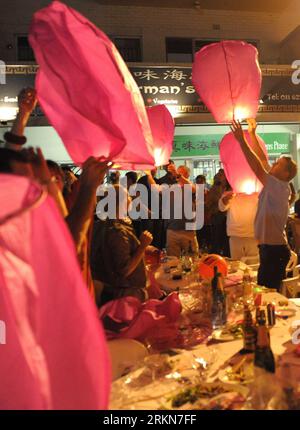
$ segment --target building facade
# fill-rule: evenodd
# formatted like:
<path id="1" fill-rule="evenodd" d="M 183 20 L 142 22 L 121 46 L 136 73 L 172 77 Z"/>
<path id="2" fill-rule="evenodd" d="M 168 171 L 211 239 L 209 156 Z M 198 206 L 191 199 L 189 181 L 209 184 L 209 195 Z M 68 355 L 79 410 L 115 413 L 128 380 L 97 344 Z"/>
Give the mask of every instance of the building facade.
<path id="1" fill-rule="evenodd" d="M 210 114 L 197 100 L 197 95 L 191 89 L 190 72 L 194 53 L 207 44 L 226 39 L 246 40 L 257 47 L 264 77 L 260 112 L 257 119 L 260 124 L 258 131 L 264 135 L 271 160 L 283 154 L 291 154 L 299 163 L 300 127 L 300 86 L 296 83 L 299 76 L 300 64 L 293 63 L 300 58 L 300 46 L 297 42 L 299 30 L 296 15 L 300 13 L 299 1 L 237 1 L 205 0 L 199 1 L 181 0 L 168 1 L 102 0 L 74 0 L 65 2 L 82 13 L 106 33 L 115 43 L 137 81 L 147 105 L 166 102 L 175 118 L 176 128 L 173 157 L 177 164 L 187 163 L 191 168 L 193 177 L 201 173 L 206 174 L 210 180 L 219 167 L 218 145 L 222 137 L 229 130 L 227 126 L 217 125 Z M 35 60 L 27 39 L 31 18 L 34 12 L 50 3 L 46 0 L 2 0 L 0 4 L 0 59 L 8 65 L 35 65 Z M 44 118 L 38 115 L 33 117 L 27 131 L 31 145 L 42 144 L 47 157 L 68 163 L 69 157 L 54 130 L 50 128 Z M 0 85 L 0 107 L 15 106 L 13 100 L 25 82 L 34 82 L 33 73 L 24 79 L 18 78 L 11 91 L 8 86 Z M 161 86 L 154 84 L 150 72 L 160 76 Z M 186 91 L 184 95 L 175 93 L 182 82 Z M 2 119 L 1 135 L 10 126 Z M 294 185 L 300 186 L 297 179 Z"/>

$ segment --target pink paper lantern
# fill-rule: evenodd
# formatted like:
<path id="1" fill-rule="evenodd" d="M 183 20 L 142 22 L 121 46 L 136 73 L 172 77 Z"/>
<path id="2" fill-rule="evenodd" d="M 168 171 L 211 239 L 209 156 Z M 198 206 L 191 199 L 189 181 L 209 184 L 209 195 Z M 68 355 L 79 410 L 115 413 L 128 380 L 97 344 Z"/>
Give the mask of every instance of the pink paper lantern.
<path id="1" fill-rule="evenodd" d="M 143 100 L 137 85 L 114 45 L 104 33 L 76 11 L 55 0 L 49 6 L 38 11 L 34 16 L 30 31 L 29 39 L 40 67 L 36 79 L 36 87 L 39 101 L 50 122 L 59 134 L 74 162 L 79 164 L 85 161 L 90 155 L 111 159 L 123 169 L 153 168 L 154 163 L 152 135 Z"/>
<path id="2" fill-rule="evenodd" d="M 6 344 L 2 345 L 0 333 L 0 377 L 2 388 L 0 392 L 0 409 L 9 410 L 55 409 L 94 410 L 107 409 L 110 387 L 110 358 L 102 325 L 99 320 L 96 307 L 92 301 L 82 277 L 72 237 L 55 203 L 39 185 L 21 176 L 0 174 L 0 199 L 6 203 L 0 207 L 0 320 L 5 322 L 6 330 Z"/>
<path id="3" fill-rule="evenodd" d="M 162 104 L 151 107 L 147 107 L 147 112 L 150 125 L 152 131 L 154 150 L 154 154 L 155 162 L 156 166 L 160 166 L 168 164 L 173 148 L 173 143 L 175 127 L 174 119 L 165 105 Z"/>
<path id="4" fill-rule="evenodd" d="M 234 136 L 232 131 L 224 136 L 220 144 L 220 158 L 223 165 L 226 177 L 234 192 L 241 193 L 251 194 L 255 192 L 260 192 L 262 188 L 262 185 L 250 167 L 242 151 L 239 143 Z M 258 140 L 263 151 L 267 156 L 267 150 L 264 142 L 258 135 Z M 247 130 L 244 132 L 247 142 L 253 147 L 252 141 Z"/>
<path id="5" fill-rule="evenodd" d="M 218 123 L 230 123 L 234 119 L 240 120 L 250 118 L 255 118 L 258 110 L 261 85 L 261 72 L 258 61 L 258 54 L 257 50 L 253 45 L 240 41 L 223 41 L 203 47 L 200 51 L 196 53 L 192 71 L 192 80 L 197 92 Z"/>

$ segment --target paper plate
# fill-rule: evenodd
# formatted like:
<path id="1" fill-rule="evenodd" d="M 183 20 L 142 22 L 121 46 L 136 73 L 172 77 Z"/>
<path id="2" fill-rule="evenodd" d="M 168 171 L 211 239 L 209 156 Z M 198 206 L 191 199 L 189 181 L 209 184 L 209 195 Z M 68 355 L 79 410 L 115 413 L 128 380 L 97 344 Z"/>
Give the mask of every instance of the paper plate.
<path id="1" fill-rule="evenodd" d="M 228 342 L 226 341 L 231 341 L 235 340 L 235 337 L 231 334 L 228 332 L 224 332 L 224 330 L 220 329 L 219 330 L 215 330 L 212 334 L 212 338 L 217 341 Z"/>
<path id="2" fill-rule="evenodd" d="M 276 316 L 283 318 L 288 318 L 294 316 L 296 313 L 295 309 L 290 308 L 286 308 L 284 309 L 280 309 L 275 312 Z"/>
<path id="3" fill-rule="evenodd" d="M 212 334 L 212 338 L 217 341 L 221 341 L 225 342 L 230 341 L 237 340 L 242 338 L 242 332 L 240 331 L 235 333 L 230 331 L 230 329 L 223 329 L 214 330 Z M 231 327 L 231 329 L 235 328 L 240 330 L 240 324 L 239 324 L 234 327 Z"/>

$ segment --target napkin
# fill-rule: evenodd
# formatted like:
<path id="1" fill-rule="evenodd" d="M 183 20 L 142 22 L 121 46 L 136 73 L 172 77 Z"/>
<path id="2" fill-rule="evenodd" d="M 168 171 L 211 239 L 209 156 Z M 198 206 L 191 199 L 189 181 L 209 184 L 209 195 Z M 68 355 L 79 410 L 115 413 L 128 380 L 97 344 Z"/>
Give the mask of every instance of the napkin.
<path id="1" fill-rule="evenodd" d="M 151 335 L 151 337 L 158 335 L 160 338 L 166 329 L 169 334 L 170 326 L 175 330 L 177 321 L 181 312 L 181 305 L 177 293 L 172 293 L 162 301 L 151 299 L 143 303 L 138 298 L 132 297 L 125 297 L 108 302 L 100 308 L 99 315 L 105 327 L 109 339 L 116 338 L 128 338 L 140 340 L 144 340 Z"/>

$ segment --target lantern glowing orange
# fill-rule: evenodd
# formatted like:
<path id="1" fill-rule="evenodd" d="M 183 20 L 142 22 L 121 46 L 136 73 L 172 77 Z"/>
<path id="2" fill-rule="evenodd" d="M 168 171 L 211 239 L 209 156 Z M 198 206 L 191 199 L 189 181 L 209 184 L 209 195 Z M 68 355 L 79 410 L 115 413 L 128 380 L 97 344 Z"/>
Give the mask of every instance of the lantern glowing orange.
<path id="1" fill-rule="evenodd" d="M 153 146 L 154 150 L 153 152 L 156 166 L 160 166 L 168 164 L 173 148 L 173 144 L 175 125 L 173 118 L 169 111 L 165 105 L 162 104 L 151 107 L 147 107 L 147 112 L 153 138 Z"/>
<path id="2" fill-rule="evenodd" d="M 260 192 L 262 188 L 262 185 L 250 167 L 241 149 L 240 145 L 234 136 L 232 132 L 225 135 L 220 144 L 220 158 L 223 165 L 226 177 L 232 188 L 235 193 L 243 193 L 250 194 Z M 257 137 L 260 145 L 266 155 L 267 155 L 267 150 L 264 142 L 258 135 Z M 252 148 L 254 146 L 247 130 L 244 134 L 247 141 Z"/>
<path id="3" fill-rule="evenodd" d="M 196 53 L 192 73 L 192 80 L 195 88 L 199 95 L 218 123 L 230 123 L 233 119 L 240 120 L 250 118 L 255 118 L 257 113 L 261 86 L 261 72 L 258 61 L 258 52 L 254 46 L 242 41 L 234 41 L 223 41 L 206 46 Z"/>
<path id="4" fill-rule="evenodd" d="M 223 276 L 227 276 L 228 272 L 228 266 L 224 258 L 219 255 L 215 254 L 211 254 L 204 256 L 200 261 L 199 266 L 199 270 L 200 276 L 204 279 L 209 279 L 213 278 L 214 274 L 214 267 L 216 266 L 218 270 L 218 272 L 222 274 Z"/>

